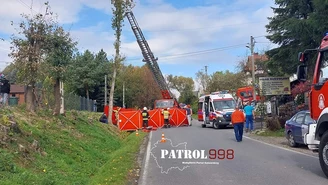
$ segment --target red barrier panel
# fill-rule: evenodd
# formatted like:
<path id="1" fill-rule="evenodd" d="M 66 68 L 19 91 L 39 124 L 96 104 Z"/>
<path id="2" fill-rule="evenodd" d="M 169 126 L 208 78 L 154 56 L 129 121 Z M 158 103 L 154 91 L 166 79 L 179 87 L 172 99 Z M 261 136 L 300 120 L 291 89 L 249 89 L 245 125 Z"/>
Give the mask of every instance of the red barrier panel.
<path id="1" fill-rule="evenodd" d="M 172 125 L 177 127 L 185 125 L 188 125 L 187 115 L 186 114 L 186 110 L 184 109 L 174 108 L 170 108 L 169 111 L 171 116 L 170 123 Z"/>
<path id="2" fill-rule="evenodd" d="M 178 127 L 184 125 L 188 125 L 188 122 L 185 109 L 174 108 L 170 108 L 169 110 L 170 114 L 170 119 L 169 121 L 170 125 Z M 148 124 L 151 126 L 157 127 L 159 128 L 163 127 L 164 123 L 164 117 L 162 113 L 163 109 L 153 109 L 155 110 L 151 110 L 153 115 L 149 121 L 152 125 Z"/>
<path id="3" fill-rule="evenodd" d="M 141 112 L 138 110 L 134 110 L 136 111 L 119 111 L 119 117 L 118 128 L 121 130 L 131 131 L 139 129 L 142 127 L 142 119 Z"/>
<path id="4" fill-rule="evenodd" d="M 164 119 L 162 113 L 161 114 L 161 109 L 153 109 L 155 110 L 150 110 L 149 112 L 150 118 L 148 122 L 148 126 L 151 126 L 155 128 L 159 128 L 163 127 L 164 123 Z"/>
<path id="5" fill-rule="evenodd" d="M 122 108 L 118 107 L 113 107 L 112 119 L 112 123 L 115 125 L 117 124 L 118 118 L 118 111 Z M 104 112 L 108 119 L 109 113 L 109 107 L 107 104 L 104 108 Z"/>
<path id="6" fill-rule="evenodd" d="M 113 107 L 113 109 L 112 120 L 113 124 L 117 124 L 119 119 L 120 121 L 118 125 L 118 126 L 120 130 L 126 130 L 128 131 L 140 129 L 142 128 L 142 117 L 141 112 L 140 110 L 130 109 L 126 109 L 118 107 Z M 170 115 L 170 124 L 173 126 L 177 127 L 185 125 L 188 125 L 188 122 L 186 114 L 186 110 L 177 108 L 171 108 L 169 109 Z M 149 112 L 150 118 L 148 122 L 148 126 L 154 127 L 155 129 L 160 128 L 162 128 L 164 124 L 164 118 L 162 113 L 163 109 L 152 109 L 154 110 L 149 110 Z M 108 118 L 108 106 L 104 107 L 104 111 Z"/>

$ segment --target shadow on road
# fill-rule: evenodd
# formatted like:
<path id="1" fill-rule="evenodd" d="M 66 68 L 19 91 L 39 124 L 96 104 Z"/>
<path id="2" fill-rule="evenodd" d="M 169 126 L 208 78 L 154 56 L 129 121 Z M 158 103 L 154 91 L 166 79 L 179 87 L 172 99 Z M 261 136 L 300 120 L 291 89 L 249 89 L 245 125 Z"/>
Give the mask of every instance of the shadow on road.
<path id="1" fill-rule="evenodd" d="M 298 167 L 303 170 L 307 171 L 314 174 L 319 177 L 325 178 L 325 179 L 327 178 L 324 174 L 320 167 L 319 160 L 317 164 L 314 164 L 310 162 L 307 160 L 300 160 L 299 155 L 295 155 L 295 156 L 291 158 L 296 162 L 297 166 Z"/>

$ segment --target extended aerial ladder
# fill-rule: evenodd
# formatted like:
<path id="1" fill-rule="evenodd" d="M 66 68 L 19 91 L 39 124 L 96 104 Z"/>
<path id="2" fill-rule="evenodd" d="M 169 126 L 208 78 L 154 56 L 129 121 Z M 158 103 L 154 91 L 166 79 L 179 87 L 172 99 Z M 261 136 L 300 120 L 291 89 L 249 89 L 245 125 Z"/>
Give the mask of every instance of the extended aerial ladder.
<path id="1" fill-rule="evenodd" d="M 158 85 L 161 91 L 162 96 L 164 100 L 157 100 L 155 103 L 155 108 L 164 108 L 179 107 L 179 104 L 175 98 L 173 98 L 172 93 L 171 93 L 159 67 L 157 62 L 158 58 L 155 58 L 142 32 L 132 11 L 127 11 L 126 16 L 130 24 L 136 38 L 138 44 L 142 52 L 143 58 L 144 56 L 143 62 L 147 62 L 146 63 L 152 73 L 154 78 Z"/>

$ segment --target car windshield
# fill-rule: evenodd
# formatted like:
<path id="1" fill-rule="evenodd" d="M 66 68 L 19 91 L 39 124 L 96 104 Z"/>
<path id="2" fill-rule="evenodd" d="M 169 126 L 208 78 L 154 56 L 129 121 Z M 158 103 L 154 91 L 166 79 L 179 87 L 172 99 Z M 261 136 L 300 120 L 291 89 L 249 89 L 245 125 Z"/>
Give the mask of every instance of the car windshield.
<path id="1" fill-rule="evenodd" d="M 320 66 L 321 66 L 319 77 L 319 82 L 323 82 L 327 81 L 328 77 L 328 52 L 326 51 L 324 52 L 322 52 L 321 55 L 321 59 Z"/>
<path id="2" fill-rule="evenodd" d="M 242 91 L 241 93 L 240 91 L 240 95 L 245 98 L 252 97 L 252 91 L 249 91 L 245 92 L 247 91 Z"/>
<path id="3" fill-rule="evenodd" d="M 218 100 L 213 102 L 215 110 L 219 111 L 223 111 L 225 109 L 234 109 L 236 105 L 235 101 L 233 100 Z"/>
<path id="4" fill-rule="evenodd" d="M 174 100 L 157 100 L 155 106 L 155 108 L 170 108 L 174 106 Z"/>

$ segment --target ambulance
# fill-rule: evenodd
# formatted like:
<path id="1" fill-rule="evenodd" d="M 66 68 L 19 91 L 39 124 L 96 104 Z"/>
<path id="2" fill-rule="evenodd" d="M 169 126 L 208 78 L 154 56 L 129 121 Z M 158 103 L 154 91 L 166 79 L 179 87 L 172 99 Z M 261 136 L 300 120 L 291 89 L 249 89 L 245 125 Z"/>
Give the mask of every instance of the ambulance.
<path id="1" fill-rule="evenodd" d="M 202 122 L 202 127 L 205 128 L 208 126 L 216 129 L 220 128 L 224 128 L 230 125 L 231 125 L 231 115 L 234 111 L 236 106 L 236 101 L 233 96 L 234 95 L 230 94 L 226 91 L 217 91 L 219 92 L 214 92 L 210 94 L 201 96 L 199 99 L 198 104 L 198 121 Z"/>

